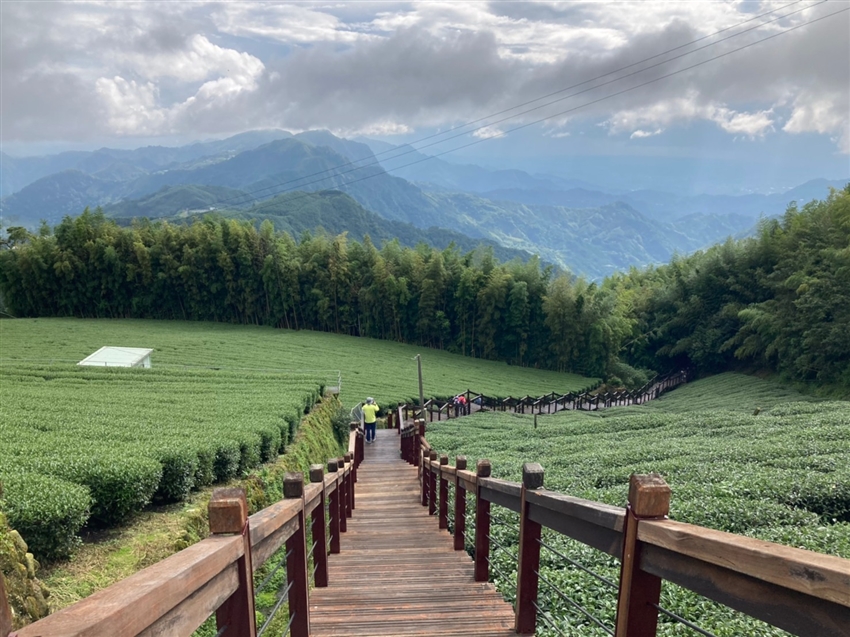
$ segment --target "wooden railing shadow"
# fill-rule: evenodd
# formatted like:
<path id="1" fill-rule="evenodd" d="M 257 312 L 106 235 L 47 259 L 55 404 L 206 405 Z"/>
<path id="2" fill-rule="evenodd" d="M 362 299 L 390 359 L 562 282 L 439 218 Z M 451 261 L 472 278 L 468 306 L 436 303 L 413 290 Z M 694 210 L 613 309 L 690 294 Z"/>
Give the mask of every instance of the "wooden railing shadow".
<path id="1" fill-rule="evenodd" d="M 425 438 L 426 423 L 420 420 L 401 430 L 402 454 L 407 461 L 421 468 L 421 504 L 439 518 L 439 528 L 448 529 L 450 489 L 454 490 L 453 532 L 456 551 L 472 544 L 476 581 L 489 581 L 491 570 L 491 505 L 518 513 L 519 550 L 516 583 L 516 633 L 533 634 L 540 619 L 555 633 L 564 634 L 538 603 L 538 585 L 552 585 L 540 572 L 540 551 L 553 549 L 540 539 L 544 527 L 620 560 L 620 583 L 607 582 L 617 593 L 616 618 L 613 627 L 590 615 L 590 620 L 615 637 L 655 636 L 659 613 L 708 635 L 705 631 L 660 605 L 661 583 L 665 580 L 791 633 L 809 637 L 847 637 L 850 633 L 850 560 L 678 522 L 667 519 L 671 490 L 659 475 L 631 475 L 627 508 L 615 507 L 544 490 L 544 469 L 537 463 L 524 463 L 522 484 L 492 478 L 489 460 L 479 460 L 475 471 L 468 471 L 466 457 L 458 456 L 452 467 L 446 455 L 438 455 Z M 466 494 L 475 495 L 474 536 L 467 541 Z M 569 602 L 569 591 L 555 590 Z"/>
<path id="2" fill-rule="evenodd" d="M 311 583 L 317 587 L 328 586 L 328 554 L 340 553 L 340 534 L 347 531 L 347 521 L 355 507 L 355 486 L 358 466 L 363 460 L 362 436 L 352 424 L 347 455 L 329 460 L 326 467 L 312 464 L 306 486 L 301 473 L 286 474 L 283 500 L 249 517 L 243 489 L 215 489 L 209 505 L 210 537 L 66 608 L 12 633 L 10 637 L 68 637 L 189 636 L 214 614 L 218 637 L 255 637 L 262 634 L 274 615 L 287 604 L 289 617 L 284 634 L 306 637 L 310 634 L 308 594 Z M 254 572 L 280 551 L 285 554 L 273 570 L 285 568 L 286 584 L 264 626 L 256 626 Z"/>

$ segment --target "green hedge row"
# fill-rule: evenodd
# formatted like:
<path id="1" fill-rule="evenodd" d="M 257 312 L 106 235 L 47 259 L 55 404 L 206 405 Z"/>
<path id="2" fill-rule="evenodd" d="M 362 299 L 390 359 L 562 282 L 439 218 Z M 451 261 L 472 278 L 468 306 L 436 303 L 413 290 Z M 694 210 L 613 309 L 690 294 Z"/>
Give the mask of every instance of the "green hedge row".
<path id="1" fill-rule="evenodd" d="M 86 517 L 74 528 L 60 521 L 46 521 L 37 529 L 19 530 L 42 558 L 57 558 L 70 551 L 69 537 L 73 537 L 83 523 L 103 527 L 120 523 L 152 502 L 163 503 L 183 500 L 193 489 L 232 479 L 278 457 L 293 438 L 302 416 L 319 399 L 321 382 L 305 375 L 235 373 L 209 370 L 105 369 L 70 366 L 20 366 L 0 368 L 0 434 L 4 449 L 0 462 L 2 475 L 37 475 L 82 488 L 87 495 Z M 50 499 L 38 490 L 22 490 L 19 479 L 6 507 L 35 510 Z M 79 490 L 67 500 L 79 503 Z M 26 534 L 37 534 L 40 538 L 33 541 Z M 54 543 L 44 540 L 54 534 Z"/>

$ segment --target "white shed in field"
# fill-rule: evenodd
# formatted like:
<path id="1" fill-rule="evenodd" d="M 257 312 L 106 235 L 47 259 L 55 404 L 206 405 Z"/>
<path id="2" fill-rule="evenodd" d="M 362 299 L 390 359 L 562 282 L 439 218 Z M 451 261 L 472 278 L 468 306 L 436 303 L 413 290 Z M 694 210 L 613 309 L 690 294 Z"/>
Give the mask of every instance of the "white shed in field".
<path id="1" fill-rule="evenodd" d="M 138 367 L 151 368 L 151 354 L 154 349 L 104 346 L 78 363 L 78 365 L 85 366 L 116 367 Z"/>

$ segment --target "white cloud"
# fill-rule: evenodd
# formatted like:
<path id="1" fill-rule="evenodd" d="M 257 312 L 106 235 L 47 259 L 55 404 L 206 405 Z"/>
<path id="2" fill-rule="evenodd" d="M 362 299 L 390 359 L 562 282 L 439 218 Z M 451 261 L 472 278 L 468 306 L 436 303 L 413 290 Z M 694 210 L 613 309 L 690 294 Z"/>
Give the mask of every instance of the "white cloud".
<path id="1" fill-rule="evenodd" d="M 259 59 L 246 53 L 218 46 L 212 43 L 203 35 L 197 34 L 188 39 L 183 50 L 164 51 L 151 55 L 136 50 L 126 58 L 132 68 L 139 74 L 152 80 L 165 77 L 172 78 L 185 82 L 204 80 L 212 76 L 226 76 L 246 87 L 253 87 L 257 78 L 263 71 L 265 67 Z"/>
<path id="2" fill-rule="evenodd" d="M 472 132 L 472 136 L 479 139 L 484 139 L 499 138 L 505 135 L 504 131 L 497 127 L 490 126 L 486 126 Z"/>
<path id="3" fill-rule="evenodd" d="M 163 133 L 162 128 L 167 118 L 164 110 L 157 108 L 158 92 L 154 83 L 138 83 L 133 80 L 129 81 L 119 76 L 111 78 L 99 78 L 96 83 L 96 90 L 107 108 L 109 128 L 115 133 L 137 135 Z"/>
<path id="4" fill-rule="evenodd" d="M 75 136 L 104 132 L 104 126 L 116 134 L 137 135 L 168 131 L 191 137 L 244 127 L 324 128 L 381 135 L 454 125 L 604 74 L 786 4 L 788 0 L 764 0 L 757 5 L 729 0 L 716 2 L 528 2 L 289 3 L 52 3 L 48 12 L 41 3 L 0 3 L 3 136 L 18 140 L 39 139 L 65 129 Z M 610 133 L 635 136 L 701 121 L 714 122 L 720 134 L 753 138 L 774 134 L 813 133 L 833 137 L 843 152 L 850 152 L 848 20 L 841 15 L 649 86 L 569 113 L 575 135 L 586 122 L 604 122 Z M 834 10 L 830 2 L 649 73 L 566 101 L 552 109 L 575 108 L 600 97 Z M 544 109 L 503 125 L 504 129 L 549 113 Z M 544 128 L 543 134 L 556 139 L 568 134 Z M 61 86 L 63 99 L 43 100 L 57 91 Z M 495 136 L 490 130 L 478 132 L 479 137 Z"/>
<path id="5" fill-rule="evenodd" d="M 687 96 L 658 102 L 638 109 L 620 111 L 603 123 L 612 135 L 632 130 L 631 138 L 639 138 L 659 134 L 663 128 L 690 121 L 701 120 L 713 122 L 726 132 L 735 135 L 742 135 L 752 138 L 764 136 L 768 131 L 774 130 L 773 109 L 750 112 L 733 110 L 722 104 L 704 103 L 698 93 L 692 92 Z M 646 132 L 650 128 L 656 128 L 654 132 Z"/>
<path id="6" fill-rule="evenodd" d="M 750 138 L 762 137 L 769 131 L 773 131 L 772 109 L 754 112 L 738 112 L 722 106 L 717 106 L 708 110 L 708 119 L 716 123 L 727 133 L 744 135 Z"/>
<path id="7" fill-rule="evenodd" d="M 634 131 L 630 136 L 630 139 L 637 139 L 650 137 L 658 135 L 662 133 L 663 129 L 659 128 L 653 131 L 647 131 L 639 129 Z"/>
<path id="8" fill-rule="evenodd" d="M 850 98 L 847 94 L 842 95 L 837 94 L 818 100 L 807 101 L 799 98 L 794 104 L 792 114 L 782 129 L 786 132 L 796 134 L 810 132 L 830 135 L 843 153 L 850 153 Z"/>

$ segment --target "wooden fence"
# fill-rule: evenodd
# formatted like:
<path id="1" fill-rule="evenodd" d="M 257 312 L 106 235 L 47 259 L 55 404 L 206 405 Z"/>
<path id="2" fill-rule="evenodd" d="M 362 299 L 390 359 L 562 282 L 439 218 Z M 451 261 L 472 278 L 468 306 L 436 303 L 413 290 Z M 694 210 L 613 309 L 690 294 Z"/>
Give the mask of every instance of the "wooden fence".
<path id="1" fill-rule="evenodd" d="M 340 551 L 340 534 L 347 531 L 347 521 L 355 507 L 356 470 L 363 457 L 363 441 L 354 424 L 349 437 L 349 454 L 328 461 L 327 474 L 323 465 L 311 465 L 308 485 L 300 473 L 286 474 L 283 500 L 249 517 L 243 489 L 216 489 L 208 507 L 211 537 L 39 621 L 12 633 L 10 637 L 44 637 L 189 636 L 214 614 L 219 637 L 254 637 L 262 634 L 276 612 L 288 602 L 289 618 L 285 634 L 295 637 L 307 637 L 310 633 L 308 597 L 310 582 L 319 587 L 328 586 L 327 556 Z M 271 581 L 271 574 L 255 590 L 253 573 L 278 552 L 286 553 L 271 573 L 285 567 L 286 585 L 264 626 L 256 626 L 255 594 Z"/>
<path id="2" fill-rule="evenodd" d="M 607 582 L 617 594 L 616 622 L 612 627 L 590 615 L 594 622 L 615 637 L 655 636 L 659 612 L 698 630 L 690 621 L 659 605 L 662 579 L 797 635 L 815 637 L 847 637 L 850 633 L 850 560 L 826 555 L 669 520 L 670 489 L 659 475 L 631 475 L 628 506 L 624 509 L 544 490 L 544 469 L 538 464 L 524 464 L 522 484 L 491 478 L 490 461 L 480 460 L 474 471 L 468 470 L 464 456 L 457 457 L 452 467 L 445 455 L 439 456 L 425 438 L 425 422 L 420 420 L 416 426 L 405 427 L 400 436 L 416 452 L 407 460 L 421 467 L 421 503 L 439 518 L 439 528 L 448 528 L 449 489 L 454 489 L 454 548 L 465 549 L 467 493 L 475 495 L 474 554 L 476 581 L 490 579 L 491 506 L 502 507 L 519 514 L 519 547 L 516 586 L 516 632 L 533 635 L 539 619 L 549 624 L 553 632 L 560 632 L 551 617 L 539 611 L 538 585 L 552 585 L 539 572 L 541 549 L 552 550 L 541 538 L 542 528 L 550 529 L 620 560 L 620 583 Z M 569 601 L 569 591 L 555 591 Z"/>
<path id="3" fill-rule="evenodd" d="M 655 378 L 636 390 L 611 392 L 593 393 L 589 390 L 559 394 L 552 392 L 539 397 L 527 396 L 518 398 L 509 396 L 504 398 L 491 397 L 469 390 L 461 393 L 466 399 L 466 407 L 457 408 L 452 399 L 441 399 L 433 398 L 424 402 L 424 409 L 413 403 L 401 405 L 401 413 L 396 417 L 395 411 L 388 413 L 388 428 L 398 428 L 398 424 L 417 417 L 424 411 L 431 422 L 466 415 L 474 411 L 485 410 L 541 415 L 567 410 L 593 411 L 610 407 L 643 404 L 688 381 L 692 375 L 691 370 L 681 370 Z"/>

